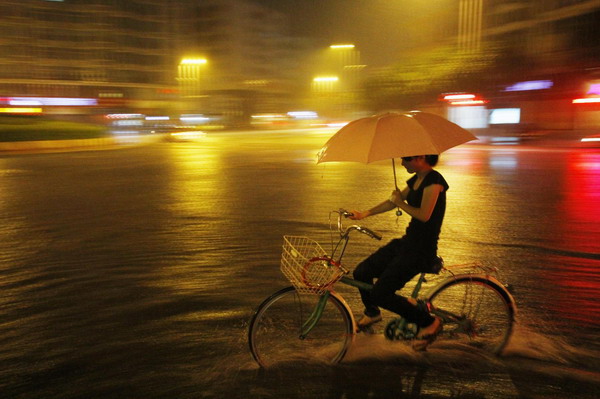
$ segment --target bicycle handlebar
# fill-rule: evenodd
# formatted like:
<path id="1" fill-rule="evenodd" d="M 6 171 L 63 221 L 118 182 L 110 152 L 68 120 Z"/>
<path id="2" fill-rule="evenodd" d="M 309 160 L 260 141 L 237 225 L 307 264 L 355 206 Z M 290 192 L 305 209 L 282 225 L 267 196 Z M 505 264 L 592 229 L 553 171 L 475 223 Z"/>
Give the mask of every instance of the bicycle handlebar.
<path id="1" fill-rule="evenodd" d="M 344 229 L 342 221 L 342 217 L 348 218 L 353 215 L 352 213 L 347 211 L 343 209 L 339 209 L 338 211 L 332 211 L 338 214 L 338 229 L 342 237 L 349 234 L 351 231 L 355 230 L 368 236 L 373 239 L 380 240 L 382 239 L 382 235 L 366 227 L 361 226 L 357 225 L 352 225 L 345 229 Z"/>

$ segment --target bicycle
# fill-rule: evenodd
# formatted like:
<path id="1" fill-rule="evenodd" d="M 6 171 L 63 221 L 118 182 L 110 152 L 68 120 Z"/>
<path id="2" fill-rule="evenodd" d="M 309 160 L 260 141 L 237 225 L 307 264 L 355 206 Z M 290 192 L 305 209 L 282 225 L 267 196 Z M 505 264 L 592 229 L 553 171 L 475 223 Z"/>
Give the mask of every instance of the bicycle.
<path id="1" fill-rule="evenodd" d="M 339 239 L 328 255 L 317 242 L 306 237 L 285 236 L 280 269 L 292 285 L 276 292 L 264 300 L 255 311 L 250 322 L 248 334 L 250 350 L 254 359 L 264 369 L 279 362 L 301 360 L 322 361 L 335 364 L 343 359 L 357 333 L 356 322 L 350 307 L 341 295 L 334 290 L 334 284 L 338 283 L 369 290 L 372 286 L 346 276 L 350 272 L 340 263 L 347 248 L 351 232 L 357 231 L 380 241 L 381 235 L 364 226 L 354 225 L 344 228 L 342 219 L 352 214 L 342 209 L 330 213 L 330 229 L 333 233 L 331 215 L 337 212 L 337 228 L 339 232 Z M 509 341 L 517 310 L 515 301 L 508 288 L 495 277 L 496 269 L 475 264 L 451 266 L 444 266 L 440 259 L 429 272 L 420 274 L 411 296 L 431 313 L 443 319 L 444 329 L 440 336 L 448 339 L 461 340 L 499 355 Z M 417 333 L 417 326 L 399 317 L 388 323 L 384 331 L 386 338 L 393 340 L 411 340 Z M 442 275 L 443 279 L 419 299 L 420 292 L 428 273 Z"/>

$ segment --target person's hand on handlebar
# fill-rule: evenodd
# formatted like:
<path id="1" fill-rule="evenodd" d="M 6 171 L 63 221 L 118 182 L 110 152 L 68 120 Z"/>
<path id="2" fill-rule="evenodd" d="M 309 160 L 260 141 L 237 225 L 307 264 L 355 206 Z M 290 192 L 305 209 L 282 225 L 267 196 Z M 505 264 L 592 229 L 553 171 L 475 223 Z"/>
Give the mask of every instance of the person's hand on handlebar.
<path id="1" fill-rule="evenodd" d="M 369 216 L 371 212 L 367 211 L 359 211 L 353 210 L 352 213 L 353 214 L 349 216 L 350 219 L 355 220 L 360 220 L 365 218 Z"/>

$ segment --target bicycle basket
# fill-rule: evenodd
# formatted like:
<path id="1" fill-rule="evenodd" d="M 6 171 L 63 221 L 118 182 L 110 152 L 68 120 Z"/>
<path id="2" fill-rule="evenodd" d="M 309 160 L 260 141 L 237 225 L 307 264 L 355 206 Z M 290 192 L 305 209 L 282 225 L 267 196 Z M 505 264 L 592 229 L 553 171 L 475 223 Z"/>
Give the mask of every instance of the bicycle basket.
<path id="1" fill-rule="evenodd" d="M 320 294 L 324 292 L 344 274 L 338 264 L 327 257 L 325 252 L 317 242 L 306 237 L 296 236 L 284 236 L 283 248 L 281 262 L 281 270 L 284 275 L 300 293 L 305 293 Z"/>

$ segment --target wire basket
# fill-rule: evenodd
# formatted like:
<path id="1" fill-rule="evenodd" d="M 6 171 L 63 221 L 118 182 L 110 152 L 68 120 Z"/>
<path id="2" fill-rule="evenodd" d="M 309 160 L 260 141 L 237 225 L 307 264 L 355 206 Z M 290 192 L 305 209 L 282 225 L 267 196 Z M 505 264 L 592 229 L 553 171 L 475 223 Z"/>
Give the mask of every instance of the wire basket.
<path id="1" fill-rule="evenodd" d="M 281 262 L 281 271 L 297 290 L 302 293 L 321 294 L 340 278 L 344 273 L 337 263 L 327 258 L 326 253 L 318 243 L 310 238 L 299 236 L 284 236 L 283 248 Z"/>

